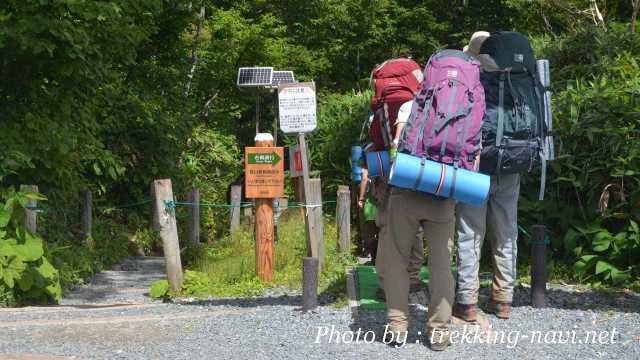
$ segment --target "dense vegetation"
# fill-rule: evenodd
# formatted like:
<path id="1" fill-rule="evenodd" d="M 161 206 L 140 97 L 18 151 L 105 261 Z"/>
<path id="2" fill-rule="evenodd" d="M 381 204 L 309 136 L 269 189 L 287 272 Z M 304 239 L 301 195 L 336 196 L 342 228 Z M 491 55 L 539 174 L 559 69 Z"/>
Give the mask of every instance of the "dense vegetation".
<path id="1" fill-rule="evenodd" d="M 530 35 L 538 56 L 551 59 L 558 158 L 551 166 L 546 201 L 533 202 L 536 174 L 532 174 L 523 189 L 521 226 L 543 220 L 552 230 L 554 259 L 576 265 L 577 280 L 630 286 L 640 276 L 640 241 L 637 224 L 640 220 L 640 106 L 636 100 L 640 92 L 640 40 L 631 21 L 638 9 L 638 0 L 596 1 L 598 13 L 590 0 L 427 0 L 423 1 L 391 0 L 236 1 L 186 0 L 51 0 L 29 1 L 8 0 L 0 2 L 0 191 L 3 203 L 9 203 L 18 184 L 37 184 L 47 199 L 40 215 L 44 252 L 58 270 L 63 286 L 69 286 L 127 254 L 132 243 L 142 251 L 153 252 L 155 235 L 147 231 L 149 184 L 154 179 L 171 177 L 178 197 L 183 199 L 192 184 L 200 187 L 206 202 L 225 203 L 227 185 L 241 173 L 241 147 L 254 141 L 254 96 L 234 87 L 235 74 L 239 66 L 267 65 L 295 71 L 298 80 L 315 80 L 320 93 L 320 128 L 311 136 L 312 166 L 323 175 L 325 196 L 332 197 L 338 184 L 349 182 L 348 148 L 356 141 L 367 112 L 369 71 L 375 64 L 395 55 L 410 54 L 423 64 L 434 50 L 444 47 L 461 48 L 474 30 L 516 30 Z M 83 241 L 78 225 L 79 195 L 87 190 L 94 192 L 97 204 L 97 224 L 91 241 Z M 207 240 L 224 236 L 224 217 L 220 211 L 209 211 L 204 218 Z M 272 95 L 265 95 L 262 130 L 270 130 L 273 117 Z M 17 237 L 16 244 L 25 244 L 28 239 Z"/>

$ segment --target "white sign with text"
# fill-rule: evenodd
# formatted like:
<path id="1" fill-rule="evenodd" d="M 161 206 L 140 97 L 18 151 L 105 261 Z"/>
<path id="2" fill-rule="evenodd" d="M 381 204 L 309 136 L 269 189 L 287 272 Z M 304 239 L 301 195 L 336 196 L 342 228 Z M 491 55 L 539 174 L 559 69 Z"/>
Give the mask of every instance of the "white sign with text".
<path id="1" fill-rule="evenodd" d="M 279 116 L 280 128 L 284 133 L 289 134 L 307 133 L 316 129 L 317 125 L 315 84 L 312 82 L 304 83 L 282 84 L 278 87 Z"/>

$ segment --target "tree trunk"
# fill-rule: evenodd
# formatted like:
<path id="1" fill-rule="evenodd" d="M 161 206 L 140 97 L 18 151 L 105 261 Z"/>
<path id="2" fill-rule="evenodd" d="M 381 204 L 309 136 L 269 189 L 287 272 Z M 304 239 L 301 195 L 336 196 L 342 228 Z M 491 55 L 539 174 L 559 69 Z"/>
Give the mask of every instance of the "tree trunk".
<path id="1" fill-rule="evenodd" d="M 637 30 L 637 17 L 638 13 L 640 10 L 640 0 L 632 0 L 632 7 L 631 28 L 631 32 L 635 34 Z"/>
<path id="2" fill-rule="evenodd" d="M 196 67 L 198 60 L 197 53 L 204 21 L 205 19 L 205 7 L 203 6 L 200 10 L 198 18 L 198 22 L 194 42 L 194 46 L 192 50 L 192 54 L 191 59 L 192 64 L 189 72 L 187 76 L 187 81 L 185 85 L 183 96 L 186 98 L 189 94 L 193 78 L 195 73 Z"/>

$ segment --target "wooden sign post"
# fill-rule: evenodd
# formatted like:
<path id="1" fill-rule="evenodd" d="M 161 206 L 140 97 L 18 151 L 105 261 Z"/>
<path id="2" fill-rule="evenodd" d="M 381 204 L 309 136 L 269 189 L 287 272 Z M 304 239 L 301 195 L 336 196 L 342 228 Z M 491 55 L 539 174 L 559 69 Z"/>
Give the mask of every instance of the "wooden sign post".
<path id="1" fill-rule="evenodd" d="M 294 158 L 294 168 L 298 174 L 300 169 L 303 180 L 302 188 L 306 229 L 306 236 L 307 256 L 317 260 L 308 263 L 318 264 L 318 268 L 322 268 L 322 216 L 320 188 L 320 179 L 317 179 L 312 187 L 309 171 L 309 160 L 305 134 L 314 131 L 317 125 L 315 82 L 302 83 L 280 84 L 278 90 L 278 97 L 279 105 L 278 112 L 281 130 L 286 134 L 298 135 L 299 159 L 297 164 L 298 157 Z M 303 289 L 317 288 L 317 280 L 318 272 L 303 271 Z M 311 301 L 309 296 L 317 297 L 316 292 L 309 295 L 307 290 L 307 296 L 305 303 L 311 303 L 310 307 L 315 307 L 315 302 Z"/>
<path id="2" fill-rule="evenodd" d="M 265 133 L 258 133 L 255 139 L 257 147 L 245 147 L 245 186 L 246 198 L 256 198 L 256 219 L 255 223 L 256 251 L 256 272 L 259 278 L 268 282 L 272 281 L 274 260 L 274 224 L 273 199 L 282 197 L 284 193 L 284 149 L 280 147 L 274 147 L 272 135 Z"/>
<path id="3" fill-rule="evenodd" d="M 294 153 L 295 175 L 302 175 L 302 185 L 303 202 L 307 208 L 305 214 L 307 241 L 307 257 L 318 257 L 320 252 L 319 246 L 320 242 L 318 228 L 321 224 L 316 223 L 317 216 L 309 216 L 309 209 L 320 204 L 310 204 L 312 190 L 310 182 L 308 150 L 304 133 L 312 132 L 317 126 L 315 83 L 308 83 L 281 84 L 278 90 L 280 128 L 285 134 L 298 134 L 298 145 Z M 299 153 L 299 157 L 295 153 Z"/>

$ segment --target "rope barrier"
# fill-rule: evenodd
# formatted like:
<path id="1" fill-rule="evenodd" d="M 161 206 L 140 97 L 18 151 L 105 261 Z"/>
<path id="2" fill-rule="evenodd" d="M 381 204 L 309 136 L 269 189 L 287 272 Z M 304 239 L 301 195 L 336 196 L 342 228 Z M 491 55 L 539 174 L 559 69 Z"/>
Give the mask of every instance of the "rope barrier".
<path id="1" fill-rule="evenodd" d="M 197 206 L 207 208 L 223 208 L 227 209 L 238 208 L 251 208 L 255 205 L 251 202 L 243 202 L 238 205 L 232 204 L 218 204 L 202 202 L 198 203 L 179 201 L 165 200 L 164 202 L 166 211 L 174 210 L 178 206 Z M 288 204 L 286 208 L 314 208 L 321 207 L 325 204 L 336 203 L 336 200 L 328 200 L 323 202 L 320 204 L 307 204 L 294 202 Z"/>

